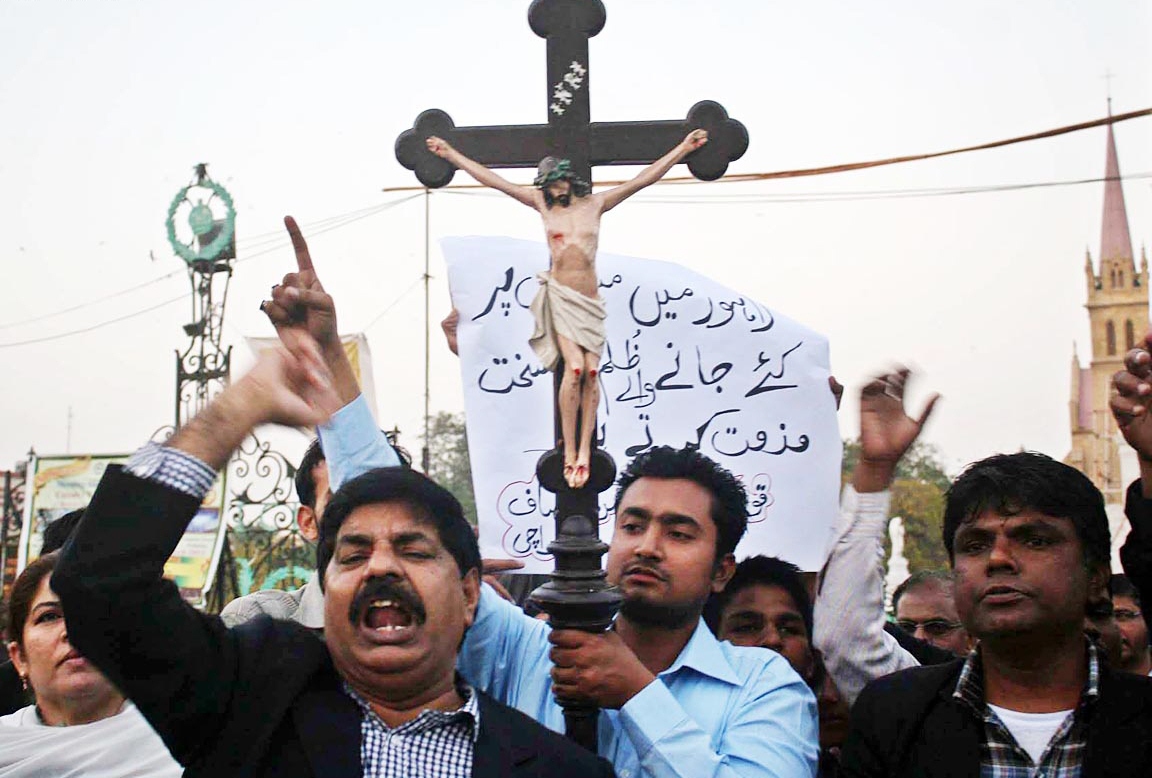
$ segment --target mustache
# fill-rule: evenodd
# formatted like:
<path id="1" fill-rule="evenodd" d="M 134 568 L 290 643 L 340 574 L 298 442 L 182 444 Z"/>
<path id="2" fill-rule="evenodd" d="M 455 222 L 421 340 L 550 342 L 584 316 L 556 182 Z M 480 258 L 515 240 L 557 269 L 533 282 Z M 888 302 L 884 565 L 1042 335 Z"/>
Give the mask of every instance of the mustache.
<path id="1" fill-rule="evenodd" d="M 426 610 L 419 596 L 401 583 L 395 575 L 369 579 L 350 604 L 349 619 L 353 627 L 358 625 L 371 602 L 378 600 L 392 600 L 410 613 L 415 624 L 423 624 L 426 620 Z"/>
<path id="2" fill-rule="evenodd" d="M 623 576 L 635 572 L 640 572 L 652 575 L 660 580 L 667 580 L 666 574 L 656 566 L 647 565 L 639 563 L 635 563 L 626 567 L 623 572 Z"/>

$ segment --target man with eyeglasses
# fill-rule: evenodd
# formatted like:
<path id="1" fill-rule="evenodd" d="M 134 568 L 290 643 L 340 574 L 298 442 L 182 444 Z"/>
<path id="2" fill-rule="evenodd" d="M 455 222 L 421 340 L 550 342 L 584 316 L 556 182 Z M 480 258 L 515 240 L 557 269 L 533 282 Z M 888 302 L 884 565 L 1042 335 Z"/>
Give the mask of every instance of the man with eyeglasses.
<path id="1" fill-rule="evenodd" d="M 1149 633 L 1142 610 L 1139 592 L 1125 575 L 1117 574 L 1112 576 L 1113 614 L 1120 632 L 1121 642 L 1120 669 L 1142 675 L 1152 675 L 1152 650 L 1149 645 Z"/>
<path id="2" fill-rule="evenodd" d="M 896 625 L 908 634 L 959 656 L 965 656 L 974 645 L 959 619 L 952 591 L 953 577 L 949 571 L 919 571 L 900 584 L 893 593 L 892 602 Z"/>

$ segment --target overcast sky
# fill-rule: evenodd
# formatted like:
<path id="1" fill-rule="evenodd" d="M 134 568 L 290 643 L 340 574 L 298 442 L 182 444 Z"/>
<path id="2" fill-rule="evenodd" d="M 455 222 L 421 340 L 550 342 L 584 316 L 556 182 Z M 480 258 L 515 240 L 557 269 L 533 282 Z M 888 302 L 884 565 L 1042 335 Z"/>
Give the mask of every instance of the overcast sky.
<path id="1" fill-rule="evenodd" d="M 188 295 L 188 280 L 165 240 L 164 221 L 169 201 L 202 161 L 235 198 L 241 259 L 230 292 L 225 335 L 244 365 L 243 336 L 271 334 L 256 305 L 293 262 L 279 220 L 290 212 L 308 229 L 342 224 L 323 220 L 396 201 L 397 205 L 311 238 L 318 271 L 338 303 L 343 331 L 366 330 L 373 350 L 382 426 L 398 425 L 409 448 L 418 449 L 423 399 L 424 202 L 380 191 L 416 182 L 394 159 L 392 142 L 424 108 L 445 108 L 459 125 L 544 122 L 544 44 L 526 25 L 527 0 L 443 0 L 434 3 L 0 0 L 0 353 L 4 379 L 0 405 L 0 467 L 9 467 L 33 445 L 42 454 L 62 453 L 69 444 L 73 452 L 129 452 L 173 417 L 174 351 L 185 344 L 186 300 L 83 334 L 25 345 L 12 345 L 83 329 Z M 914 398 L 934 389 L 945 396 L 927 433 L 953 471 L 972 459 L 1022 446 L 1062 457 L 1068 449 L 1069 364 L 1074 340 L 1088 355 L 1083 252 L 1098 253 L 1103 183 L 952 195 L 892 197 L 880 193 L 1076 181 L 1104 175 L 1105 129 L 1005 148 L 869 171 L 784 181 L 655 188 L 605 217 L 601 246 L 606 251 L 675 261 L 710 275 L 829 336 L 835 373 L 853 392 L 870 372 L 900 359 L 919 369 Z M 680 118 L 698 99 L 717 99 L 750 130 L 751 147 L 731 172 L 762 172 L 929 152 L 1036 132 L 1105 116 L 1109 70 L 1115 114 L 1152 106 L 1152 10 L 1147 0 L 1036 0 L 929 3 L 914 1 L 788 3 L 765 0 L 608 0 L 608 25 L 590 44 L 592 118 L 600 121 Z M 438 193 L 431 198 L 431 238 L 472 233 L 539 239 L 539 217 L 501 197 Z M 1135 250 L 1152 235 L 1152 118 L 1119 124 L 1115 129 Z M 432 409 L 461 410 L 460 379 L 435 329 Z M 433 244 L 432 326 L 449 308 L 442 258 Z M 840 418 L 843 435 L 855 434 L 851 398 Z M 603 180 L 634 172 L 617 168 L 596 171 Z M 136 291 L 84 305 L 157 279 Z M 835 202 L 817 195 L 852 192 Z"/>

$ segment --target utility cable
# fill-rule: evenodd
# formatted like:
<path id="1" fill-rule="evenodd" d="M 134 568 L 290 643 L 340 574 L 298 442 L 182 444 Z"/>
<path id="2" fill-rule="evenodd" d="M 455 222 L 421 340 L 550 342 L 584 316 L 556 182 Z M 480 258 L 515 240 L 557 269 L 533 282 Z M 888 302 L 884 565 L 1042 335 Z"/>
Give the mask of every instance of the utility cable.
<path id="1" fill-rule="evenodd" d="M 60 316 L 120 297 L 183 274 L 187 272 L 186 268 L 179 268 L 156 278 L 100 297 L 90 299 L 69 307 L 17 321 L 0 324 L 0 329 L 14 328 Z M 397 200 L 325 218 L 309 224 L 306 228 L 323 225 L 320 229 L 308 229 L 310 235 L 322 234 L 387 210 L 421 196 L 412 195 Z M 237 259 L 236 264 L 273 252 L 291 244 L 283 230 L 264 234 L 279 236 L 277 244 Z M 40 341 L 34 339 L 6 345 L 21 345 Z M 79 333 L 88 330 L 81 329 L 74 332 Z"/>
<path id="2" fill-rule="evenodd" d="M 1100 183 L 1112 180 L 1139 180 L 1152 178 L 1152 171 L 1121 176 L 1117 179 L 1104 177 L 1083 179 L 960 187 L 906 189 L 833 191 L 786 194 L 734 194 L 715 192 L 680 195 L 637 195 L 629 202 L 656 204 L 695 204 L 716 205 L 810 202 L 833 202 L 884 199 L 898 199 L 993 192 L 999 192 Z M 442 194 L 465 197 L 505 198 L 502 193 L 490 191 L 449 191 Z"/>
<path id="3" fill-rule="evenodd" d="M 358 331 L 365 332 L 377 323 L 380 319 L 397 305 L 414 289 L 425 279 L 422 273 L 405 290 L 374 317 L 369 323 Z"/>
<path id="4" fill-rule="evenodd" d="M 180 296 L 141 310 L 83 328 L 59 334 L 9 343 L 0 343 L 0 349 L 17 347 L 57 340 L 89 332 L 146 314 L 177 302 L 187 301 L 187 295 L 183 294 Z"/>
<path id="5" fill-rule="evenodd" d="M 19 321 L 0 324 L 0 329 L 6 329 L 25 325 L 62 315 L 134 292 L 184 273 L 183 269 L 178 269 L 164 275 L 125 289 L 79 303 L 70 307 L 39 315 Z"/>
<path id="6" fill-rule="evenodd" d="M 657 184 L 735 183 L 830 174 L 930 159 L 988 149 L 1048 138 L 1152 115 L 1152 108 L 1148 108 L 1026 135 L 938 152 L 898 156 L 879 160 L 849 163 L 820 167 L 760 173 L 726 175 L 713 182 L 703 182 L 690 176 L 664 178 Z M 383 192 L 423 191 L 423 186 L 384 187 Z M 483 188 L 482 184 L 461 184 L 440 188 L 445 189 L 470 189 Z M 595 182 L 595 186 L 612 186 L 622 184 L 625 180 Z"/>

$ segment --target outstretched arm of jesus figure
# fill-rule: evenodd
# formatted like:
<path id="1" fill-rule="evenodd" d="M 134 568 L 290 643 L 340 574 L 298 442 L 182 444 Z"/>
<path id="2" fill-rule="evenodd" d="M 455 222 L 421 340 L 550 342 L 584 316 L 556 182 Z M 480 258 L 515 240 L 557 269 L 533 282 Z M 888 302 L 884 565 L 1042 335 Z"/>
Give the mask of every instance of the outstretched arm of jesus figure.
<path id="1" fill-rule="evenodd" d="M 495 189 L 538 211 L 538 205 L 535 191 L 529 187 L 514 184 L 486 167 L 459 152 L 446 141 L 436 136 L 431 136 L 425 141 L 428 150 L 469 174 L 482 185 Z"/>
<path id="2" fill-rule="evenodd" d="M 602 211 L 608 211 L 640 190 L 657 182 L 667 174 L 673 166 L 679 163 L 690 154 L 708 141 L 708 132 L 699 128 L 689 133 L 684 140 L 659 159 L 647 167 L 633 179 L 603 193 L 602 198 Z"/>

